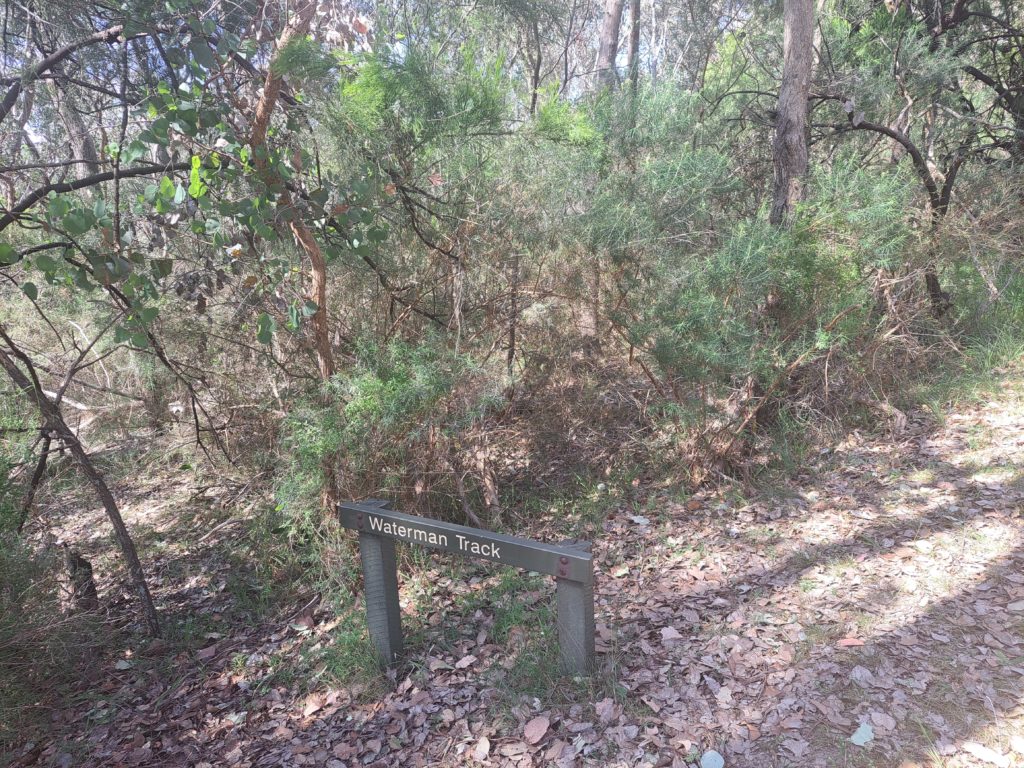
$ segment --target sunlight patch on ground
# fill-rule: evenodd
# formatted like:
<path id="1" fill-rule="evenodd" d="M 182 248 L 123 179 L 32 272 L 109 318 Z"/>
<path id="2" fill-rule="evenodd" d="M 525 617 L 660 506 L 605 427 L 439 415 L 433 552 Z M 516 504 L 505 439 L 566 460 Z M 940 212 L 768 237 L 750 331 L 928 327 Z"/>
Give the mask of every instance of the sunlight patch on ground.
<path id="1" fill-rule="evenodd" d="M 1004 466 L 996 465 L 982 468 L 969 477 L 975 482 L 984 484 L 1007 483 L 1017 480 L 1020 476 L 1020 472 L 1013 466 Z"/>
<path id="2" fill-rule="evenodd" d="M 908 623 L 916 620 L 936 603 L 969 593 L 988 578 L 994 566 L 1008 559 L 1021 542 L 1020 532 L 1007 522 L 978 519 L 968 522 L 960 531 L 945 531 L 910 542 L 900 549 L 913 552 L 901 569 L 901 574 L 894 585 L 897 589 L 885 612 Z M 893 558 L 891 553 L 882 553 L 877 557 L 864 560 L 858 567 L 866 574 L 884 572 L 884 564 L 877 561 Z"/>

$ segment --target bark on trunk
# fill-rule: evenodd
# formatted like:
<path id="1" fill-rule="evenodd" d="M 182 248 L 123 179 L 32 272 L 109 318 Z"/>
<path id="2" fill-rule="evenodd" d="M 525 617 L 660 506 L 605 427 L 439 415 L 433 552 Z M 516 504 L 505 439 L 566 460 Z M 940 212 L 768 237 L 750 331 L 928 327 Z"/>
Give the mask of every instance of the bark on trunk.
<path id="1" fill-rule="evenodd" d="M 532 25 L 535 48 L 533 52 L 528 52 L 527 56 L 531 66 L 531 92 L 530 115 L 536 116 L 540 86 L 541 87 L 543 52 L 541 37 L 539 33 L 539 24 L 535 18 Z M 527 45 L 529 48 L 529 41 Z"/>
<path id="2" fill-rule="evenodd" d="M 100 172 L 101 168 L 99 155 L 92 134 L 81 117 L 81 109 L 72 101 L 72 96 L 62 90 L 56 83 L 51 83 L 51 90 L 58 113 L 65 127 L 69 141 L 72 146 L 75 159 L 83 162 L 75 166 L 75 171 L 77 178 L 82 179 Z"/>
<path id="3" fill-rule="evenodd" d="M 597 80 L 599 88 L 614 88 L 618 81 L 615 65 L 618 49 L 618 43 L 622 16 L 625 0 L 605 0 L 604 14 L 599 43 L 599 51 L 597 63 Z"/>
<path id="4" fill-rule="evenodd" d="M 131 585 L 138 598 L 147 629 L 152 636 L 160 636 L 160 625 L 158 615 L 146 582 L 144 573 L 133 542 L 121 516 L 113 495 L 100 472 L 96 468 L 75 435 L 65 422 L 58 406 L 44 394 L 34 376 L 31 381 L 7 353 L 0 349 L 0 364 L 17 387 L 36 403 L 47 429 L 66 445 L 99 498 L 111 523 L 128 568 Z"/>
<path id="5" fill-rule="evenodd" d="M 284 182 L 268 162 L 267 134 L 271 118 L 283 86 L 283 78 L 274 72 L 278 53 L 293 39 L 308 34 L 317 4 L 311 0 L 299 7 L 277 41 L 275 56 L 268 67 L 262 96 L 256 107 L 250 144 L 257 171 L 265 185 L 279 190 L 277 204 L 279 209 L 290 212 L 288 226 L 297 243 L 310 260 L 310 298 L 318 307 L 311 320 L 319 375 L 322 381 L 328 381 L 335 371 L 327 312 L 327 275 L 326 262 L 321 249 L 310 227 L 304 222 L 295 208 L 294 201 Z M 324 486 L 321 501 L 326 512 L 334 508 L 338 500 L 336 467 L 338 456 L 325 456 L 321 469 L 324 475 Z"/>
<path id="6" fill-rule="evenodd" d="M 628 58 L 629 77 L 632 93 L 636 93 L 638 87 L 639 73 L 639 57 L 641 0 L 630 0 L 630 20 L 631 24 L 629 41 Z"/>
<path id="7" fill-rule="evenodd" d="M 269 187 L 279 188 L 278 207 L 292 212 L 288 226 L 299 245 L 310 259 L 310 299 L 317 304 L 317 312 L 311 317 L 319 372 L 322 379 L 327 380 L 333 375 L 335 368 L 331 349 L 326 306 L 326 263 L 321 249 L 312 232 L 294 209 L 294 202 L 283 181 L 268 163 L 267 133 L 271 118 L 283 86 L 283 77 L 274 73 L 277 53 L 268 68 L 262 96 L 256 107 L 250 144 L 253 151 L 254 164 L 263 182 Z M 277 52 L 281 51 L 292 39 L 307 34 L 316 8 L 315 2 L 308 2 L 299 8 L 277 41 Z"/>
<path id="8" fill-rule="evenodd" d="M 784 0 L 784 59 L 782 79 L 780 86 L 775 138 L 773 143 L 774 183 L 773 205 L 770 215 L 771 224 L 782 224 L 804 195 L 804 179 L 808 165 L 808 137 L 807 132 L 808 100 L 814 57 L 813 41 L 814 27 L 814 0 Z"/>
<path id="9" fill-rule="evenodd" d="M 47 465 L 51 442 L 51 438 L 47 432 L 41 442 L 42 446 L 40 455 L 21 506 L 19 521 L 17 532 L 22 533 L 23 529 L 29 518 L 35 495 L 41 483 Z"/>

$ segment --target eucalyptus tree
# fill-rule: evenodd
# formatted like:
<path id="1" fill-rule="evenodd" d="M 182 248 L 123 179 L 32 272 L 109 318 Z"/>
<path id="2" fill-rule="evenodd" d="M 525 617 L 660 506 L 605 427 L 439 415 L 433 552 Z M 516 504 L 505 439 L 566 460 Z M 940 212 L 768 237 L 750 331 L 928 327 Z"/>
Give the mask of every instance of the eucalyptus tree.
<path id="1" fill-rule="evenodd" d="M 335 232 L 333 246 L 369 259 L 369 242 L 378 241 L 366 203 L 369 185 L 341 188 L 319 170 L 315 145 L 299 140 L 312 118 L 302 102 L 302 84 L 323 81 L 339 64 L 323 47 L 330 37 L 334 49 L 363 45 L 371 31 L 355 12 L 326 9 L 312 34 L 313 3 L 303 4 L 294 14 L 287 6 L 216 2 L 202 10 L 189 2 L 141 3 L 115 9 L 98 2 L 70 13 L 63 3 L 7 7 L 3 80 L 7 89 L 0 106 L 4 163 L 0 171 L 8 195 L 0 216 L 0 274 L 44 320 L 50 296 L 90 295 L 112 347 L 155 358 L 187 393 L 199 446 L 209 439 L 223 451 L 222 429 L 203 392 L 210 385 L 205 368 L 171 352 L 175 342 L 160 332 L 175 292 L 190 302 L 195 314 L 205 314 L 215 294 L 231 283 L 258 299 L 241 304 L 234 316 L 250 324 L 250 335 L 269 345 L 279 324 L 294 331 L 299 353 L 307 349 L 324 381 L 333 373 L 325 273 L 328 254 L 313 230 Z M 99 494 L 117 532 L 151 632 L 158 632 L 156 616 L 125 528 L 99 471 L 61 413 L 62 394 L 82 368 L 80 360 L 52 373 L 2 326 L 5 349 L 2 361 L 10 380 L 38 406 L 43 432 L 65 443 Z M 293 267 L 287 252 L 306 258 L 308 279 Z M 191 268 L 189 253 L 199 254 L 199 270 Z M 58 377 L 53 387 L 41 383 L 41 377 Z M 279 303 L 268 299 L 289 294 L 295 298 Z M 267 307 L 255 317 L 251 307 Z"/>
<path id="2" fill-rule="evenodd" d="M 803 196 L 803 181 L 808 169 L 808 108 L 814 57 L 813 43 L 814 35 L 814 0 L 786 0 L 784 6 L 783 66 L 779 94 L 773 150 L 774 168 L 774 197 L 770 217 L 771 223 L 778 224 L 783 222 Z"/>

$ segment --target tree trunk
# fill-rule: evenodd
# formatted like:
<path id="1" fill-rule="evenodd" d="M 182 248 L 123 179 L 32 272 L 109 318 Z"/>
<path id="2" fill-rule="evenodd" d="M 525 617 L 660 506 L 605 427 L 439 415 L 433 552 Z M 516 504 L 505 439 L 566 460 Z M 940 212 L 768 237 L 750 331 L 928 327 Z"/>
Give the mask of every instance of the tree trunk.
<path id="1" fill-rule="evenodd" d="M 21 506 L 17 533 L 21 534 L 25 525 L 28 521 L 36 492 L 41 483 L 47 465 L 51 442 L 51 437 L 47 431 L 41 441 L 42 446 L 40 455 Z"/>
<path id="2" fill-rule="evenodd" d="M 617 73 L 615 67 L 618 49 L 618 43 L 622 16 L 625 0 L 605 0 L 604 15 L 600 36 L 597 64 L 597 80 L 599 88 L 613 89 L 618 81 Z"/>
<path id="3" fill-rule="evenodd" d="M 100 172 L 101 168 L 99 154 L 92 136 L 92 132 L 86 126 L 82 118 L 82 110 L 73 101 L 73 97 L 62 91 L 57 83 L 50 83 L 51 90 L 58 114 L 65 126 L 75 159 L 83 162 L 75 167 L 76 177 L 81 179 Z"/>
<path id="4" fill-rule="evenodd" d="M 538 21 L 534 19 L 532 26 L 535 48 L 533 52 L 529 52 L 530 41 L 526 42 L 527 50 L 527 57 L 531 67 L 531 90 L 530 115 L 535 117 L 537 109 L 539 92 L 541 85 L 542 72 L 543 50 Z"/>
<path id="5" fill-rule="evenodd" d="M 322 381 L 326 382 L 334 375 L 335 367 L 331 346 L 327 309 L 327 273 L 325 257 L 312 231 L 295 208 L 293 199 L 284 182 L 268 162 L 267 134 L 271 118 L 283 86 L 283 78 L 274 72 L 277 56 L 292 39 L 308 34 L 317 5 L 313 0 L 309 0 L 299 7 L 277 41 L 276 52 L 268 67 L 262 95 L 256 107 L 250 141 L 255 167 L 265 185 L 279 189 L 277 204 L 281 210 L 290 212 L 288 227 L 296 241 L 310 261 L 310 298 L 318 307 L 311 320 L 319 374 Z M 338 500 L 336 468 L 338 456 L 325 456 L 321 468 L 325 478 L 321 501 L 326 511 L 334 508 Z"/>
<path id="6" fill-rule="evenodd" d="M 145 579 L 144 573 L 133 542 L 121 516 L 115 500 L 102 475 L 96 468 L 75 435 L 65 422 L 58 406 L 44 394 L 34 374 L 31 381 L 7 353 L 0 349 L 0 364 L 17 387 L 36 403 L 46 428 L 66 445 L 99 498 L 114 529 L 115 535 L 127 565 L 132 587 L 138 597 L 148 631 L 153 636 L 160 636 L 159 618 Z M 21 358 L 5 333 L 4 338 L 13 353 Z"/>
<path id="7" fill-rule="evenodd" d="M 283 78 L 274 72 L 277 57 L 292 39 L 308 34 L 316 6 L 316 2 L 306 2 L 285 28 L 277 42 L 275 55 L 268 67 L 261 98 L 256 107 L 250 143 L 255 167 L 265 185 L 280 189 L 277 201 L 279 209 L 290 211 L 289 228 L 298 244 L 310 259 L 310 299 L 318 306 L 312 320 L 319 374 L 324 381 L 335 373 L 326 309 L 326 264 L 322 251 L 311 230 L 299 216 L 290 193 L 279 176 L 268 162 L 267 134 L 271 118 L 283 86 Z"/>
<path id="8" fill-rule="evenodd" d="M 804 191 L 803 184 L 808 165 L 808 100 L 813 64 L 814 0 L 784 0 L 784 59 L 782 79 L 780 86 L 775 138 L 773 145 L 774 177 L 774 193 L 770 221 L 776 225 L 784 222 L 803 197 Z"/>
<path id="9" fill-rule="evenodd" d="M 630 23 L 631 21 L 628 55 L 628 65 L 631 90 L 635 94 L 638 88 L 639 70 L 639 57 L 641 0 L 630 0 Z"/>

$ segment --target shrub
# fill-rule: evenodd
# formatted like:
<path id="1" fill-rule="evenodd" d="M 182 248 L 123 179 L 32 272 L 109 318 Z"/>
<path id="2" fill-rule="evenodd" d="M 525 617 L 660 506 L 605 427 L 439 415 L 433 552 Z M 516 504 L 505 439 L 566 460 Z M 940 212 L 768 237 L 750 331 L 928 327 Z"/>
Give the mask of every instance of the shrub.
<path id="1" fill-rule="evenodd" d="M 26 723 L 35 718 L 40 710 L 38 705 L 55 693 L 58 687 L 78 677 L 82 670 L 82 661 L 91 654 L 100 641 L 94 619 L 84 614 L 62 616 L 58 560 L 50 550 L 35 554 L 20 539 L 8 534 L 0 534 L 0 747 L 17 742 Z"/>

